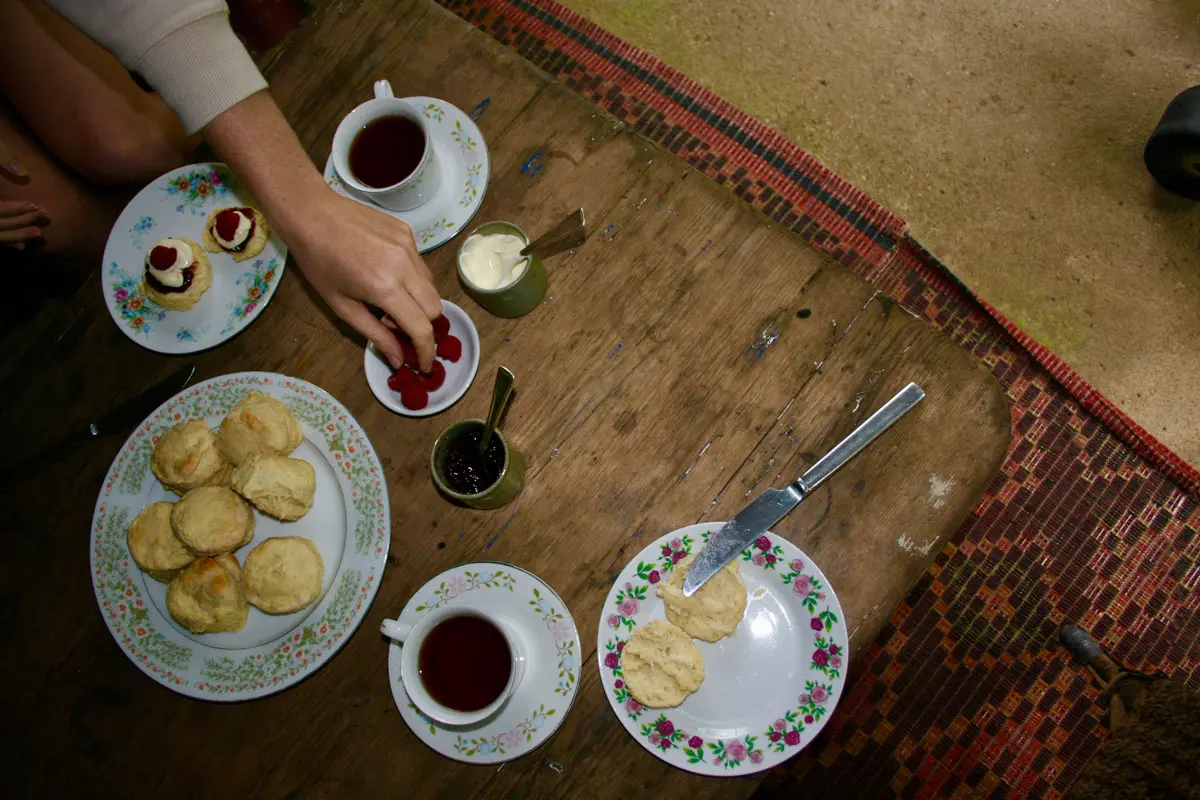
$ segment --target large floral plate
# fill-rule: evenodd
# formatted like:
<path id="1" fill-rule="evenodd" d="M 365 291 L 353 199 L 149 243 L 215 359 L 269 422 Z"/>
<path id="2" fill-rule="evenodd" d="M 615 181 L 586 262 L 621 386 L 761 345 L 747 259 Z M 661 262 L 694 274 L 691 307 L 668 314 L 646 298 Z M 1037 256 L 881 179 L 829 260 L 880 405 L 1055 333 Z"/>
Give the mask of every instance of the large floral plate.
<path id="1" fill-rule="evenodd" d="M 326 663 L 360 624 L 378 589 L 390 541 L 389 502 L 382 468 L 364 431 L 342 405 L 323 390 L 304 381 L 270 373 L 241 373 L 214 378 L 183 391 L 161 406 L 134 431 L 119 452 L 106 477 L 94 513 L 91 538 L 92 581 L 103 618 L 121 649 L 143 672 L 174 691 L 204 700 L 231 701 L 265 696 L 291 686 Z M 252 388 L 282 401 L 301 424 L 306 439 L 292 455 L 310 462 L 317 473 L 313 508 L 301 519 L 287 524 L 256 512 L 254 541 L 234 553 L 240 562 L 257 545 L 271 536 L 296 535 L 312 539 L 323 556 L 325 571 L 322 596 L 312 606 L 290 615 L 268 615 L 253 608 L 242 631 L 195 635 L 178 626 L 165 610 L 166 586 L 144 574 L 132 560 L 126 542 L 127 527 L 137 513 L 152 501 L 175 500 L 151 474 L 150 459 L 154 443 L 171 425 L 198 417 L 216 429 L 230 409 Z"/>
<path id="2" fill-rule="evenodd" d="M 433 197 L 416 208 L 404 211 L 389 210 L 367 200 L 345 184 L 337 174 L 331 154 L 324 168 L 324 180 L 338 193 L 407 222 L 412 227 L 419 252 L 424 253 L 447 242 L 464 229 L 482 204 L 490 173 L 489 158 L 482 134 L 476 124 L 461 110 L 446 101 L 429 97 L 407 97 L 407 101 L 420 109 L 431 132 L 431 139 L 441 172 L 440 183 Z"/>
<path id="3" fill-rule="evenodd" d="M 617 578 L 607 598 L 598 629 L 598 660 L 604 692 L 622 725 L 644 748 L 673 766 L 703 775 L 736 776 L 767 770 L 796 754 L 818 734 L 843 693 L 847 653 L 847 636 L 838 600 L 821 571 L 795 545 L 770 533 L 758 539 L 738 560 L 749 596 L 745 615 L 735 634 L 716 643 L 695 640 L 703 656 L 707 673 L 702 686 L 676 708 L 658 710 L 643 707 L 628 693 L 623 680 L 621 660 L 623 648 L 637 626 L 666 616 L 655 585 L 666 579 L 685 555 L 700 548 L 723 523 L 691 525 L 663 536 L 636 555 Z"/>
<path id="4" fill-rule="evenodd" d="M 137 343 L 155 351 L 170 354 L 183 354 L 211 348 L 236 335 L 256 318 L 271 299 L 282 276 L 288 252 L 279 236 L 273 232 L 263 252 L 254 258 L 238 262 L 225 253 L 206 253 L 213 269 L 212 284 L 193 308 L 182 312 L 163 309 L 147 297 L 140 288 L 146 253 L 161 239 L 180 236 L 199 243 L 207 215 L 216 208 L 230 206 L 257 206 L 226 165 L 219 163 L 199 163 L 173 170 L 148 184 L 128 203 L 109 234 L 103 258 L 102 285 L 107 309 L 122 332 Z"/>
<path id="5" fill-rule="evenodd" d="M 506 621 L 527 652 L 526 673 L 517 691 L 495 716 L 475 726 L 451 728 L 432 721 L 413 706 L 400 677 L 402 645 L 393 641 L 389 647 L 388 673 L 394 699 L 406 723 L 424 743 L 440 754 L 459 761 L 476 764 L 495 764 L 522 756 L 540 746 L 560 727 L 578 692 L 580 660 L 580 641 L 576 624 L 562 599 L 543 581 L 525 570 L 501 562 L 479 562 L 458 565 L 432 578 L 414 594 L 397 618 L 404 622 L 416 622 L 423 614 L 445 606 L 482 607 Z"/>

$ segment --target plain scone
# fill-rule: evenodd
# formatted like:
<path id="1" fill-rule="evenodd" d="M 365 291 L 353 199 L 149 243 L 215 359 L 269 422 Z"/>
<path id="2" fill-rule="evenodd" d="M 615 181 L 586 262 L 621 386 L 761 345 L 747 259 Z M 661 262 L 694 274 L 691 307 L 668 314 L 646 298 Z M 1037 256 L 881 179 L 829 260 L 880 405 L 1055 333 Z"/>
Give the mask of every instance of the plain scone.
<path id="1" fill-rule="evenodd" d="M 683 595 L 683 580 L 696 556 L 692 554 L 679 561 L 667 582 L 659 583 L 657 594 L 664 601 L 667 619 L 691 636 L 709 642 L 715 642 L 733 633 L 743 618 L 747 603 L 747 592 L 737 561 L 731 561 L 689 598 Z"/>
<path id="2" fill-rule="evenodd" d="M 197 555 L 216 555 L 230 552 L 250 542 L 253 537 L 255 522 L 254 514 L 249 505 L 231 489 L 226 487 L 202 487 L 188 492 L 174 507 L 171 513 L 171 523 L 175 534 L 186 547 Z"/>
<path id="3" fill-rule="evenodd" d="M 171 524 L 172 503 L 161 501 L 147 506 L 134 518 L 127 533 L 127 543 L 133 559 L 144 572 L 163 583 L 168 583 L 185 567 L 196 558 L 174 534 Z"/>
<path id="4" fill-rule="evenodd" d="M 254 453 L 270 455 L 289 455 L 304 440 L 303 430 L 284 404 L 279 400 L 256 391 L 250 391 L 234 406 L 221 424 L 218 440 L 225 457 L 235 465 L 240 465 L 247 456 Z"/>
<path id="5" fill-rule="evenodd" d="M 300 537 L 273 537 L 261 543 L 249 553 L 243 566 L 243 576 L 247 597 L 254 606 L 267 613 L 282 614 L 297 611 L 313 603 L 320 595 L 324 574 L 323 560 L 315 545 L 310 540 Z"/>
<path id="6" fill-rule="evenodd" d="M 230 555 L 223 555 L 216 558 L 206 557 L 199 558 L 181 572 L 169 585 L 166 597 L 168 611 L 175 621 L 192 633 L 208 633 L 240 630 L 247 620 L 249 607 L 239 574 L 236 559 Z"/>
<path id="7" fill-rule="evenodd" d="M 290 457 L 255 453 L 246 457 L 234 472 L 232 483 L 233 489 L 263 512 L 284 521 L 293 521 L 305 515 L 312 505 L 315 488 L 315 470 L 307 461 Z"/>
<path id="8" fill-rule="evenodd" d="M 175 425 L 166 431 L 159 439 L 154 448 L 151 460 L 151 469 L 154 475 L 169 489 L 181 495 L 195 488 L 212 485 L 229 485 L 233 467 L 220 451 L 216 436 L 203 420 L 195 419 Z"/>
<path id="9" fill-rule="evenodd" d="M 649 708 L 664 708 L 677 706 L 690 694 L 699 688 L 705 677 L 705 671 L 702 654 L 689 636 L 682 630 L 666 620 L 656 620 L 637 628 L 623 650 L 621 664 L 626 687 L 638 702 Z"/>

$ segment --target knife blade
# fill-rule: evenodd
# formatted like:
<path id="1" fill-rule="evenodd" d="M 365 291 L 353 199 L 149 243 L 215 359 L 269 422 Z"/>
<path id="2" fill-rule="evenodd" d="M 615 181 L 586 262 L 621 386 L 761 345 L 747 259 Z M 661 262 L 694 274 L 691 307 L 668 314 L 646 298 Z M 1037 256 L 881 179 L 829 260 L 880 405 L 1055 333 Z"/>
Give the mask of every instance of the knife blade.
<path id="1" fill-rule="evenodd" d="M 730 561 L 793 509 L 811 492 L 915 406 L 926 395 L 915 383 L 909 383 L 790 485 L 782 489 L 767 489 L 710 538 L 689 568 L 684 580 L 683 590 L 684 596 L 691 596 Z"/>
<path id="2" fill-rule="evenodd" d="M 73 433 L 46 449 L 4 471 L 0 476 L 0 488 L 5 488 L 34 474 L 68 455 L 76 449 L 99 436 L 122 432 L 138 424 L 157 408 L 187 386 L 195 372 L 195 365 L 187 365 L 174 372 L 166 378 L 84 428 Z"/>

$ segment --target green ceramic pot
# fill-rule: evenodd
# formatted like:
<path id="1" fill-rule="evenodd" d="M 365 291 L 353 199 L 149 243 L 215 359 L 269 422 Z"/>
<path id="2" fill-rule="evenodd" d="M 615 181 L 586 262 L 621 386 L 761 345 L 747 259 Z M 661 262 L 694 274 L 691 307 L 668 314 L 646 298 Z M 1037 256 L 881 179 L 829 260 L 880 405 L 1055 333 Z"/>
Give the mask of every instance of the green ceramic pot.
<path id="1" fill-rule="evenodd" d="M 432 479 L 439 492 L 456 504 L 479 509 L 494 509 L 505 505 L 515 498 L 522 488 L 526 466 L 522 454 L 511 448 L 499 428 L 493 434 L 499 439 L 504 451 L 504 461 L 499 479 L 485 490 L 474 494 L 464 494 L 451 488 L 444 477 L 444 463 L 449 445 L 459 437 L 472 431 L 481 432 L 486 422 L 478 419 L 468 419 L 449 426 L 440 434 L 434 443 L 430 457 L 430 468 Z"/>
<path id="2" fill-rule="evenodd" d="M 529 239 L 517 225 L 503 221 L 495 221 L 481 225 L 464 238 L 458 252 L 458 277 L 465 291 L 486 310 L 499 317 L 514 318 L 527 314 L 540 304 L 546 293 L 548 282 L 546 271 L 542 259 L 531 255 L 526 270 L 514 283 L 500 289 L 490 290 L 477 287 L 465 276 L 461 263 L 463 248 L 470 237 L 479 234 L 512 234 L 518 236 L 528 244 Z"/>

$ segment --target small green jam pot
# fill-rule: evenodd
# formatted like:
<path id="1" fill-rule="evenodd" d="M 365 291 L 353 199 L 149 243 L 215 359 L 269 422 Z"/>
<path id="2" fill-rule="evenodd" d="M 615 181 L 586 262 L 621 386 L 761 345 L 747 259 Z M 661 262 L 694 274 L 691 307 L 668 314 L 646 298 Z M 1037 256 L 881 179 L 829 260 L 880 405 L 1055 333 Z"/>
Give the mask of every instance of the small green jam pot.
<path id="1" fill-rule="evenodd" d="M 482 434 L 486 422 L 478 419 L 469 419 L 454 424 L 444 429 L 433 444 L 430 457 L 430 468 L 432 480 L 439 492 L 456 504 L 479 509 L 492 509 L 501 507 L 512 501 L 521 490 L 526 467 L 524 459 L 520 453 L 511 448 L 499 429 L 493 434 L 503 447 L 504 461 L 498 478 L 484 490 L 473 494 L 465 494 L 452 489 L 445 476 L 445 461 L 451 445 L 465 435 L 472 433 Z"/>

